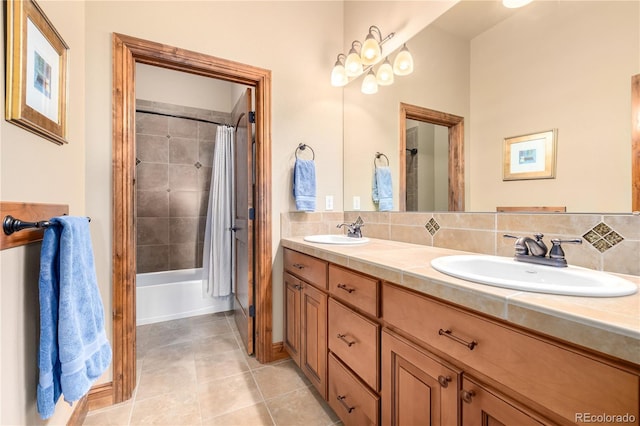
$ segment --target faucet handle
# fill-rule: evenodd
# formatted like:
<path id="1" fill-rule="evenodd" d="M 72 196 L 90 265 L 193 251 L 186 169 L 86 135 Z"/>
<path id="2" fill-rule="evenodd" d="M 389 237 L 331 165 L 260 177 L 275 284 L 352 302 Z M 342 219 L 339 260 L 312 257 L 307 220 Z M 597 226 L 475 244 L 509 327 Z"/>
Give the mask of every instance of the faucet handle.
<path id="1" fill-rule="evenodd" d="M 549 253 L 549 257 L 557 259 L 564 259 L 565 255 L 564 251 L 561 246 L 561 243 L 582 244 L 582 240 L 580 237 L 575 239 L 569 239 L 565 240 L 559 239 L 551 239 L 552 247 Z"/>

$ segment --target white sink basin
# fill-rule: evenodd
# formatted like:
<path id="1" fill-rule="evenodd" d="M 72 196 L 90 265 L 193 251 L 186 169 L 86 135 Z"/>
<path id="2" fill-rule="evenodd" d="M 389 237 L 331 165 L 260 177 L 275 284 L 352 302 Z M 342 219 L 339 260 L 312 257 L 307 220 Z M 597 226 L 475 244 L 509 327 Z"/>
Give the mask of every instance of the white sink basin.
<path id="1" fill-rule="evenodd" d="M 553 294 L 595 297 L 610 297 L 630 295 L 635 293 L 638 289 L 637 285 L 622 278 L 602 272 L 574 266 L 569 266 L 564 268 L 520 262 L 510 258 L 484 255 L 456 255 L 440 257 L 432 260 L 431 265 L 434 269 L 451 276 L 487 285 L 526 291 Z"/>
<path id="2" fill-rule="evenodd" d="M 304 240 L 308 242 L 327 244 L 344 245 L 356 245 L 363 244 L 369 242 L 369 239 L 365 237 L 358 238 L 348 237 L 344 235 L 332 234 L 328 234 L 324 235 L 317 235 L 305 236 Z"/>

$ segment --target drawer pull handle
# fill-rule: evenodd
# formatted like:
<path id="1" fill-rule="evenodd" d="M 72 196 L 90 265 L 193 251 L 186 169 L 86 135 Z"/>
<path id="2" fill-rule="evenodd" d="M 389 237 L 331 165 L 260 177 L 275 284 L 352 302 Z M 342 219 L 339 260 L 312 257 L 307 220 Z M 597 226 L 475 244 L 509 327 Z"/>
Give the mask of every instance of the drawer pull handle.
<path id="1" fill-rule="evenodd" d="M 304 269 L 305 266 L 302 264 L 297 263 L 292 265 L 293 267 L 300 270 Z"/>
<path id="2" fill-rule="evenodd" d="M 351 293 L 355 291 L 357 289 L 348 287 L 344 284 L 340 283 L 337 286 L 338 288 L 343 290 L 349 293 Z"/>
<path id="3" fill-rule="evenodd" d="M 342 404 L 349 414 L 355 409 L 355 407 L 351 407 L 344 401 L 346 398 L 346 396 L 344 396 L 338 395 L 337 398 L 338 401 Z"/>
<path id="4" fill-rule="evenodd" d="M 478 344 L 475 340 L 468 342 L 454 335 L 451 330 L 447 330 L 439 329 L 438 333 L 439 335 L 447 337 L 467 347 L 468 347 L 469 350 L 473 350 Z"/>
<path id="5" fill-rule="evenodd" d="M 303 286 L 298 284 L 294 285 L 294 288 L 297 290 L 302 290 L 303 288 Z"/>
<path id="6" fill-rule="evenodd" d="M 463 402 L 464 401 L 466 403 L 472 403 L 472 398 L 475 397 L 476 394 L 474 390 L 467 391 L 463 389 L 461 392 L 460 396 Z"/>
<path id="7" fill-rule="evenodd" d="M 356 343 L 356 341 L 350 341 L 345 338 L 347 336 L 344 334 L 337 334 L 337 338 L 338 338 L 341 340 L 350 347 Z"/>
<path id="8" fill-rule="evenodd" d="M 448 376 L 439 375 L 438 377 L 438 381 L 443 388 L 447 388 L 450 381 L 451 383 L 452 379 L 452 378 Z"/>

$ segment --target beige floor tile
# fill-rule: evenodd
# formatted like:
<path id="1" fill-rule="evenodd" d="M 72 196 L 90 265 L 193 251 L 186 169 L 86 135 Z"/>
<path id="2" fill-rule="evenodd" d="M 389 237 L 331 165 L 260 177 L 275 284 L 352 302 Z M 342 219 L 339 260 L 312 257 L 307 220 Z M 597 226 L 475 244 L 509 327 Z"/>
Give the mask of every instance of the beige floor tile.
<path id="1" fill-rule="evenodd" d="M 243 408 L 254 405 L 263 401 L 261 394 L 253 378 L 250 373 L 244 373 L 226 378 L 200 383 L 198 387 L 198 394 L 203 421 L 205 420 Z"/>
<path id="2" fill-rule="evenodd" d="M 202 423 L 203 425 L 220 426 L 269 426 L 274 425 L 273 421 L 265 403 L 262 403 L 247 407 L 219 416 L 207 420 Z"/>
<path id="3" fill-rule="evenodd" d="M 182 392 L 176 391 L 171 393 L 158 396 L 141 401 L 136 401 L 134 404 L 130 425 L 169 425 L 173 426 L 186 425 L 192 426 L 201 424 L 198 400 L 196 393 Z"/>
<path id="4" fill-rule="evenodd" d="M 130 401 L 89 413 L 85 419 L 83 425 L 90 426 L 124 426 L 128 425 L 134 402 Z"/>
<path id="5" fill-rule="evenodd" d="M 136 401 L 145 399 L 163 394 L 176 392 L 177 390 L 189 392 L 195 392 L 197 385 L 195 370 L 195 362 L 191 360 L 191 365 L 181 365 L 149 372 L 142 372 L 136 393 Z"/>
<path id="6" fill-rule="evenodd" d="M 266 366 L 252 371 L 256 381 L 265 399 L 270 399 L 297 389 L 304 388 L 311 384 L 292 360 L 282 362 Z"/>
<path id="7" fill-rule="evenodd" d="M 337 417 L 316 392 L 310 388 L 302 388 L 266 401 L 267 406 L 277 426 L 293 425 L 316 426 L 325 426 L 334 424 L 338 421 Z"/>
<path id="8" fill-rule="evenodd" d="M 250 369 L 242 350 L 238 349 L 237 350 L 214 353 L 211 357 L 200 358 L 195 361 L 196 375 L 198 383 L 203 383 L 211 380 L 218 379 L 246 372 Z"/>
<path id="9" fill-rule="evenodd" d="M 240 348 L 235 338 L 231 332 L 227 334 L 225 334 L 201 339 L 194 342 L 194 355 L 196 359 L 209 357 L 216 353 L 236 350 Z"/>
<path id="10" fill-rule="evenodd" d="M 184 342 L 151 349 L 150 349 L 140 363 L 142 366 L 142 371 L 145 372 L 155 371 L 168 368 L 182 366 L 188 367 L 193 364 L 194 356 L 193 346 L 192 342 Z"/>
<path id="11" fill-rule="evenodd" d="M 208 321 L 203 321 L 192 324 L 189 331 L 191 338 L 194 339 L 216 336 L 224 334 L 232 333 L 232 329 L 228 321 L 224 318 L 218 318 Z"/>

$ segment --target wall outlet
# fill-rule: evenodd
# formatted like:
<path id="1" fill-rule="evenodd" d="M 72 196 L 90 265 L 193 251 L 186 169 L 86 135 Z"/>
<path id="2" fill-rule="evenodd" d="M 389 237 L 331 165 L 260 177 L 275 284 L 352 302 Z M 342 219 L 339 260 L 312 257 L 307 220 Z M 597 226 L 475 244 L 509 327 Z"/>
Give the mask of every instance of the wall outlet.
<path id="1" fill-rule="evenodd" d="M 361 206 L 360 201 L 360 197 L 358 196 L 354 196 L 353 199 L 353 210 L 360 210 Z"/>
<path id="2" fill-rule="evenodd" d="M 334 209 L 334 200 L 332 195 L 327 195 L 325 198 L 325 210 L 329 211 Z"/>

